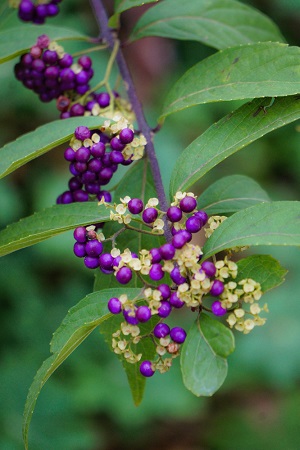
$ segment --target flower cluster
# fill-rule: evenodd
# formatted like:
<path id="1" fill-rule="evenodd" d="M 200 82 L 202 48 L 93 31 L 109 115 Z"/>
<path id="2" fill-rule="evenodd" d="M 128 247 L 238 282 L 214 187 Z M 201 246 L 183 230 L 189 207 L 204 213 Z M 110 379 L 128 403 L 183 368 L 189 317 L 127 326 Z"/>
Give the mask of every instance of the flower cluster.
<path id="1" fill-rule="evenodd" d="M 91 131 L 87 127 L 83 126 L 77 127 L 68 147 L 64 153 L 65 160 L 69 162 L 69 170 L 72 175 L 68 184 L 69 190 L 65 191 L 58 197 L 57 202 L 63 204 L 75 202 L 84 202 L 96 198 L 99 200 L 103 199 L 107 202 L 111 202 L 111 196 L 108 191 L 102 190 L 102 186 L 107 185 L 120 165 L 127 165 L 143 156 L 144 148 L 146 142 L 143 135 L 135 136 L 133 126 L 129 124 L 127 120 L 119 116 L 115 116 L 116 121 L 112 123 L 108 119 L 100 129 Z"/>
<path id="2" fill-rule="evenodd" d="M 172 239 L 157 248 L 139 250 L 139 254 L 133 253 L 127 248 L 122 251 L 114 246 L 110 252 L 95 256 L 93 265 L 87 264 L 90 260 L 88 235 L 84 227 L 77 228 L 74 233 L 76 241 L 74 248 L 76 256 L 83 257 L 86 267 L 99 268 L 104 274 L 113 274 L 120 285 L 127 285 L 136 275 L 143 286 L 141 293 L 136 299 L 129 299 L 126 294 L 108 300 L 108 309 L 113 314 L 122 314 L 124 319 L 120 328 L 113 335 L 112 347 L 117 354 L 122 354 L 129 363 L 140 363 L 140 372 L 145 376 L 152 376 L 156 370 L 164 372 L 170 368 L 173 358 L 179 355 L 180 347 L 185 342 L 186 332 L 182 327 L 170 328 L 165 319 L 175 310 L 185 306 L 194 311 L 208 311 L 217 316 L 227 316 L 226 320 L 230 326 L 246 334 L 255 326 L 264 325 L 265 319 L 259 316 L 260 312 L 267 311 L 266 305 L 262 308 L 258 303 L 262 293 L 260 284 L 251 279 L 239 279 L 238 266 L 228 255 L 221 259 L 211 261 L 204 260 L 201 247 L 191 239 L 205 226 L 210 229 L 211 224 L 219 222 L 218 218 L 212 217 L 210 221 L 205 211 L 197 209 L 197 201 L 194 194 L 178 192 L 170 207 L 165 212 L 160 210 L 158 200 L 153 198 L 144 206 L 142 199 L 125 197 L 118 203 L 107 203 L 103 198 L 99 203 L 110 209 L 110 219 L 121 224 L 123 228 L 148 233 L 157 234 L 158 230 L 164 232 L 165 227 L 170 227 L 172 231 Z M 142 353 L 135 353 L 132 347 L 142 339 L 150 336 L 154 343 L 157 355 L 153 361 L 143 360 Z M 141 335 L 140 325 L 154 319 L 152 331 L 145 335 Z M 85 236 L 84 247 L 79 253 L 78 229 Z M 93 238 L 102 245 L 106 238 L 97 234 Z M 131 223 L 139 223 L 140 228 L 135 228 Z"/>

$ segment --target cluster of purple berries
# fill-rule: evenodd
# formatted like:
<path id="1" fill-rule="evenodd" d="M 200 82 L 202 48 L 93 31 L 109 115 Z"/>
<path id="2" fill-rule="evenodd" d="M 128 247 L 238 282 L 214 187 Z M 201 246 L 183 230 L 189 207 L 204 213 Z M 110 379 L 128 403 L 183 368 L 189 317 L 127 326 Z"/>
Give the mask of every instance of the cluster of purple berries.
<path id="1" fill-rule="evenodd" d="M 18 10 L 18 15 L 21 20 L 27 22 L 32 22 L 36 24 L 44 24 L 47 17 L 54 17 L 59 13 L 59 9 L 58 5 L 62 0 L 49 0 L 48 3 L 41 3 L 36 5 L 32 0 L 21 0 Z"/>
<path id="2" fill-rule="evenodd" d="M 60 195 L 57 199 L 57 204 L 65 204 L 75 202 L 85 202 L 89 200 L 91 196 L 100 200 L 103 198 L 107 202 L 111 202 L 111 196 L 108 191 L 102 190 L 102 186 L 107 185 L 110 181 L 119 164 L 123 165 L 127 165 L 131 163 L 132 159 L 125 159 L 122 152 L 126 145 L 132 143 L 134 136 L 134 132 L 129 128 L 125 128 L 121 130 L 118 136 L 109 137 L 107 134 L 98 130 L 91 132 L 87 127 L 81 126 L 76 128 L 75 133 L 75 138 L 83 143 L 81 147 L 75 150 L 71 147 L 67 148 L 64 153 L 64 159 L 70 163 L 69 168 L 72 175 L 68 184 L 69 189 Z"/>
<path id="3" fill-rule="evenodd" d="M 54 49 L 49 48 L 50 40 L 47 35 L 42 35 L 37 40 L 36 44 L 31 48 L 29 52 L 21 56 L 20 61 L 16 64 L 14 69 L 16 78 L 23 83 L 24 86 L 38 94 L 41 102 L 49 102 L 55 99 L 60 99 L 57 104 L 58 110 L 65 112 L 70 109 L 68 117 L 83 115 L 85 110 L 80 104 L 75 103 L 70 107 L 71 101 L 75 102 L 76 98 L 86 93 L 90 89 L 89 82 L 93 76 L 92 61 L 90 57 L 84 55 L 79 58 L 77 64 L 73 65 L 73 58 L 70 54 L 58 52 Z"/>

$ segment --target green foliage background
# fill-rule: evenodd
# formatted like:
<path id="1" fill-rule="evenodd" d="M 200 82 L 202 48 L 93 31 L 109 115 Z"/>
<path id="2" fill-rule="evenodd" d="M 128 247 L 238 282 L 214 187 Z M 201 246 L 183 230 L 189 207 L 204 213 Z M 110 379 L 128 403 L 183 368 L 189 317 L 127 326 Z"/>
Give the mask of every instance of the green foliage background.
<path id="1" fill-rule="evenodd" d="M 265 295 L 270 309 L 266 325 L 247 336 L 236 336 L 236 350 L 229 358 L 229 373 L 223 388 L 210 399 L 198 399 L 183 387 L 178 364 L 165 376 L 157 375 L 148 381 L 144 400 L 139 408 L 134 407 L 121 365 L 105 346 L 103 338 L 95 331 L 54 375 L 39 398 L 31 428 L 31 450 L 94 450 L 174 448 L 216 450 L 269 448 L 296 450 L 300 445 L 299 416 L 300 390 L 299 318 L 300 266 L 299 249 L 271 249 L 272 254 L 289 270 L 285 284 Z M 0 449 L 18 450 L 23 448 L 21 433 L 22 414 L 28 388 L 38 367 L 48 355 L 50 338 L 70 307 L 91 292 L 93 277 L 72 254 L 72 232 L 67 233 L 0 259 L 1 313 L 0 323 L 1 345 L 0 384 Z M 229 158 L 209 173 L 197 187 L 198 193 L 224 175 L 241 174 L 255 178 L 269 194 L 272 200 L 299 200 L 300 178 L 299 125 L 294 123 L 272 133 Z M 53 204 L 56 198 L 66 187 L 68 172 L 62 156 L 63 146 L 23 167 L 0 182 L 0 227 Z M 0 97 L 1 145 L 57 117 L 55 106 L 42 104 L 13 78 L 12 71 L 15 60 L 2 65 Z M 207 127 L 238 106 L 238 102 L 198 106 L 176 114 L 167 119 L 162 131 L 156 136 L 155 142 L 167 187 L 174 162 L 182 150 Z M 183 41 L 171 44 L 175 55 L 172 70 L 165 69 L 165 75 L 152 85 L 147 114 L 151 121 L 160 114 L 166 89 L 178 79 L 185 69 L 213 52 L 199 43 Z M 290 44 L 300 45 L 300 0 L 251 2 L 273 18 Z M 61 14 L 54 22 L 92 34 L 97 32 L 87 4 L 78 0 L 64 1 L 61 5 Z M 95 58 L 96 73 L 103 74 L 106 57 L 101 55 Z M 5 17 L 3 27 L 18 24 L 14 13 Z M 270 248 L 259 247 L 256 251 L 269 254 Z M 189 325 L 190 316 L 180 318 Z"/>

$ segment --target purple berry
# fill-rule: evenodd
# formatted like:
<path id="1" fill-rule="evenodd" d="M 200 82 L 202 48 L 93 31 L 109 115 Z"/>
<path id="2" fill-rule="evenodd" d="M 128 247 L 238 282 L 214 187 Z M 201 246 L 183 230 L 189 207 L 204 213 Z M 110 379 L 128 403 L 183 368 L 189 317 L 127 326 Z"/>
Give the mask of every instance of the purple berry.
<path id="1" fill-rule="evenodd" d="M 70 113 L 71 117 L 82 116 L 84 115 L 85 109 L 81 104 L 77 103 L 76 103 L 70 107 Z"/>
<path id="2" fill-rule="evenodd" d="M 84 139 L 89 139 L 91 135 L 91 131 L 86 127 L 84 126 L 80 126 L 75 129 L 75 135 L 76 139 L 78 139 L 82 141 L 86 140 Z"/>
<path id="3" fill-rule="evenodd" d="M 69 68 L 73 63 L 73 58 L 70 54 L 66 53 L 65 53 L 61 59 L 60 58 L 59 63 L 60 67 L 65 68 Z"/>
<path id="4" fill-rule="evenodd" d="M 75 202 L 85 202 L 89 200 L 89 196 L 88 193 L 81 189 L 80 189 L 73 192 L 73 198 Z"/>
<path id="5" fill-rule="evenodd" d="M 114 164 L 120 164 L 124 161 L 124 157 L 122 153 L 118 151 L 114 150 L 109 153 L 110 159 L 110 161 Z"/>
<path id="6" fill-rule="evenodd" d="M 203 226 L 207 223 L 208 219 L 208 216 L 206 212 L 202 210 L 195 212 L 194 215 L 196 217 L 201 221 L 202 226 Z"/>
<path id="7" fill-rule="evenodd" d="M 109 191 L 100 191 L 98 195 L 97 196 L 98 200 L 102 200 L 104 197 L 104 201 L 107 202 L 111 202 L 112 200 L 112 199 L 111 195 Z"/>
<path id="8" fill-rule="evenodd" d="M 195 216 L 191 216 L 193 217 L 188 218 L 185 225 L 186 225 L 186 229 L 191 233 L 196 233 L 201 229 L 202 225 L 200 219 L 199 219 Z"/>
<path id="9" fill-rule="evenodd" d="M 132 325 L 138 325 L 138 319 L 136 317 L 135 312 L 132 312 L 132 310 L 123 310 L 123 315 L 125 319 L 127 322 L 128 323 Z"/>
<path id="10" fill-rule="evenodd" d="M 172 310 L 172 308 L 171 304 L 167 301 L 164 300 L 160 302 L 162 303 L 158 309 L 158 316 L 164 318 L 168 317 L 170 314 Z"/>
<path id="11" fill-rule="evenodd" d="M 105 153 L 105 144 L 104 144 L 101 142 L 94 144 L 93 145 L 90 150 L 93 157 L 97 158 L 101 158 Z"/>
<path id="12" fill-rule="evenodd" d="M 214 264 L 212 262 L 208 261 L 204 261 L 201 265 L 201 268 L 205 273 L 208 277 L 212 277 L 215 276 L 216 272 L 216 268 Z"/>
<path id="13" fill-rule="evenodd" d="M 170 329 L 168 325 L 164 323 L 158 323 L 155 327 L 153 331 L 154 336 L 160 339 L 165 337 L 170 333 Z"/>
<path id="14" fill-rule="evenodd" d="M 222 281 L 218 280 L 214 280 L 211 287 L 210 292 L 211 295 L 214 296 L 219 296 L 224 290 L 224 285 Z"/>
<path id="15" fill-rule="evenodd" d="M 138 214 L 142 212 L 144 206 L 142 200 L 138 198 L 134 198 L 130 200 L 128 204 L 128 210 L 133 214 Z"/>
<path id="16" fill-rule="evenodd" d="M 83 69 L 88 70 L 90 69 L 92 65 L 92 61 L 91 58 L 85 55 L 83 55 L 78 59 L 78 63 Z"/>
<path id="17" fill-rule="evenodd" d="M 151 257 L 152 261 L 152 263 L 158 263 L 160 262 L 162 258 L 161 259 L 161 255 L 158 248 L 154 248 L 150 250 Z"/>
<path id="18" fill-rule="evenodd" d="M 118 151 L 122 151 L 125 147 L 125 145 L 121 143 L 121 142 L 118 137 L 113 137 L 110 142 L 110 145 L 112 149 Z"/>
<path id="19" fill-rule="evenodd" d="M 144 209 L 144 210 L 142 214 L 142 218 L 144 222 L 148 224 L 152 223 L 156 220 L 158 216 L 158 212 L 155 208 L 151 207 Z"/>
<path id="20" fill-rule="evenodd" d="M 119 299 L 115 297 L 112 297 L 108 302 L 108 307 L 109 311 L 113 314 L 118 314 L 120 313 L 122 309 L 122 305 Z"/>
<path id="21" fill-rule="evenodd" d="M 120 268 L 116 274 L 116 278 L 119 283 L 122 284 L 126 284 L 130 282 L 132 278 L 132 273 L 131 269 L 125 266 L 124 266 Z"/>
<path id="22" fill-rule="evenodd" d="M 187 236 L 182 232 L 178 232 L 177 234 L 173 236 L 172 241 L 172 245 L 177 249 L 179 249 L 183 247 L 187 242 Z"/>
<path id="23" fill-rule="evenodd" d="M 75 157 L 76 161 L 81 162 L 86 162 L 89 160 L 90 156 L 91 153 L 89 149 L 85 147 L 80 147 L 75 153 Z"/>
<path id="24" fill-rule="evenodd" d="M 172 306 L 178 309 L 184 306 L 185 303 L 178 297 L 176 292 L 172 292 L 170 297 L 169 301 L 171 305 Z"/>
<path id="25" fill-rule="evenodd" d="M 138 306 L 136 313 L 136 317 L 138 320 L 138 321 L 143 323 L 148 321 L 151 317 L 151 311 L 149 307 L 144 305 L 139 307 Z"/>
<path id="26" fill-rule="evenodd" d="M 98 256 L 102 253 L 103 249 L 103 244 L 97 240 L 91 240 L 86 243 L 85 248 L 86 252 L 88 256 L 92 256 L 94 257 Z"/>
<path id="27" fill-rule="evenodd" d="M 86 228 L 84 227 L 77 227 L 74 231 L 73 235 L 76 241 L 80 243 L 85 243 L 86 241 Z"/>
<path id="28" fill-rule="evenodd" d="M 140 372 L 143 376 L 148 377 L 149 377 L 153 376 L 155 372 L 152 367 L 151 361 L 145 360 L 140 365 Z"/>
<path id="29" fill-rule="evenodd" d="M 181 275 L 179 267 L 173 267 L 175 268 L 171 271 L 170 276 L 172 280 L 175 284 L 180 285 L 186 282 L 188 280 L 183 276 Z"/>
<path id="30" fill-rule="evenodd" d="M 73 197 L 72 192 L 68 191 L 65 191 L 61 196 L 61 203 L 64 204 L 68 204 L 73 202 Z"/>
<path id="31" fill-rule="evenodd" d="M 149 276 L 152 280 L 157 281 L 158 281 L 164 277 L 164 272 L 161 265 L 157 263 L 156 263 L 154 264 L 153 264 L 149 272 Z"/>
<path id="32" fill-rule="evenodd" d="M 176 206 L 170 206 L 167 211 L 167 215 L 168 219 L 172 222 L 178 222 L 180 221 L 182 217 L 182 213 L 181 209 Z"/>
<path id="33" fill-rule="evenodd" d="M 170 336 L 173 341 L 177 343 L 181 344 L 185 341 L 186 337 L 186 333 L 184 329 L 180 327 L 175 327 L 170 330 Z"/>
<path id="34" fill-rule="evenodd" d="M 222 306 L 220 301 L 216 301 L 212 303 L 211 308 L 213 314 L 217 316 L 222 316 L 226 314 L 227 312 L 228 311 L 224 308 Z"/>
<path id="35" fill-rule="evenodd" d="M 100 268 L 111 271 L 113 270 L 113 267 L 114 259 L 110 253 L 102 253 L 99 258 Z"/>
<path id="36" fill-rule="evenodd" d="M 75 242 L 73 250 L 75 255 L 76 256 L 80 258 L 86 256 L 85 245 L 84 243 Z"/>
<path id="37" fill-rule="evenodd" d="M 97 100 L 101 108 L 105 108 L 105 107 L 109 106 L 110 102 L 110 95 L 108 93 L 104 92 L 102 93 L 101 93 L 97 96 Z"/>
<path id="38" fill-rule="evenodd" d="M 167 243 L 163 245 L 158 249 L 163 260 L 170 260 L 174 257 L 176 249 L 175 248 L 172 244 L 168 243 Z"/>
<path id="39" fill-rule="evenodd" d="M 181 200 L 179 204 L 180 208 L 183 212 L 188 213 L 192 212 L 196 207 L 197 206 L 197 202 L 195 198 L 190 196 L 187 196 L 182 199 Z"/>
<path id="40" fill-rule="evenodd" d="M 119 140 L 120 138 L 121 143 L 125 145 L 130 143 L 132 142 L 134 137 L 134 133 L 131 129 L 127 128 L 123 128 L 125 129 L 122 129 L 119 135 Z"/>
<path id="41" fill-rule="evenodd" d="M 99 267 L 99 259 L 98 257 L 86 256 L 84 259 L 84 263 L 87 268 L 94 269 L 98 267 Z"/>
<path id="42" fill-rule="evenodd" d="M 160 284 L 157 288 L 160 292 L 162 296 L 163 300 L 167 300 L 170 296 L 171 294 L 171 290 L 169 286 L 170 285 L 164 284 Z"/>

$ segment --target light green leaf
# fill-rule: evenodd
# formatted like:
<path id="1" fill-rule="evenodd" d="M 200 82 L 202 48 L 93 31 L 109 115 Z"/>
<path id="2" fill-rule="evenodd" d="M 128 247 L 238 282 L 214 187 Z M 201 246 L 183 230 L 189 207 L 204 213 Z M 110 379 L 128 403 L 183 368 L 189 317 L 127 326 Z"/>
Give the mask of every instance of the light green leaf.
<path id="1" fill-rule="evenodd" d="M 262 203 L 242 210 L 234 214 L 228 218 L 217 228 L 206 242 L 203 249 L 204 255 L 203 259 L 206 259 L 215 254 L 221 251 L 235 247 L 246 246 L 268 245 L 291 246 L 300 246 L 300 202 L 294 201 L 281 201 L 277 202 Z"/>
<path id="2" fill-rule="evenodd" d="M 149 10 L 140 18 L 132 32 L 130 39 L 133 41 L 146 36 L 159 36 L 168 38 L 199 41 L 209 46 L 219 49 L 236 46 L 236 45 L 262 41 L 284 41 L 284 40 L 277 26 L 266 16 L 257 10 L 253 8 L 236 1 L 230 0 L 191 0 L 187 2 L 180 0 L 164 0 Z"/>
<path id="3" fill-rule="evenodd" d="M 246 45 L 225 49 L 205 59 L 187 71 L 175 84 L 167 96 L 161 119 L 173 113 L 195 105 L 212 102 L 254 98 L 283 96 L 296 94 L 300 92 L 300 47 L 290 47 L 284 44 L 268 42 Z"/>
<path id="4" fill-rule="evenodd" d="M 266 202 L 270 200 L 267 194 L 255 180 L 243 175 L 233 175 L 224 177 L 212 184 L 199 196 L 198 203 L 198 209 L 203 209 L 210 215 L 225 214 L 229 214 L 262 202 Z"/>
<path id="5" fill-rule="evenodd" d="M 300 118 L 300 102 L 297 96 L 290 96 L 276 99 L 273 105 L 264 112 L 262 107 L 269 103 L 269 99 L 257 99 L 244 105 L 232 113 L 227 115 L 218 122 L 213 125 L 187 147 L 182 153 L 177 161 L 172 174 L 170 182 L 170 195 L 173 196 L 178 190 L 185 191 L 189 188 L 215 166 L 237 151 L 268 133 Z"/>
<path id="6" fill-rule="evenodd" d="M 184 384 L 188 390 L 197 396 L 210 396 L 214 394 L 224 382 L 227 374 L 227 362 L 226 357 L 234 351 L 234 337 L 232 333 L 228 328 L 218 321 L 202 313 L 199 318 L 195 321 L 188 333 L 181 351 L 181 368 Z"/>
<path id="7" fill-rule="evenodd" d="M 96 128 L 102 125 L 105 119 L 101 117 L 77 117 L 68 119 L 55 121 L 42 126 L 33 131 L 21 136 L 14 141 L 7 144 L 0 149 L 0 178 L 2 178 L 28 162 L 32 160 L 63 143 L 69 141 L 77 126 L 86 126 L 90 128 Z"/>
<path id="8" fill-rule="evenodd" d="M 10 60 L 26 52 L 35 44 L 38 37 L 42 34 L 46 34 L 52 40 L 58 41 L 71 40 L 82 40 L 89 41 L 90 38 L 75 30 L 69 29 L 63 27 L 44 25 L 42 29 L 35 25 L 30 25 L 26 24 L 26 25 L 10 28 L 0 33 L 0 64 Z"/>
<path id="9" fill-rule="evenodd" d="M 71 230 L 79 226 L 88 225 L 100 222 L 104 222 L 109 220 L 109 211 L 103 206 L 98 206 L 97 202 L 86 202 L 82 203 L 75 203 L 63 205 L 56 205 L 38 212 L 19 221 L 7 226 L 4 230 L 0 231 L 0 256 L 5 255 L 17 250 L 30 246 L 66 231 Z"/>
<path id="10" fill-rule="evenodd" d="M 284 278 L 287 272 L 287 270 L 280 265 L 276 259 L 269 255 L 252 255 L 237 262 L 238 268 L 238 272 L 237 276 L 235 280 L 237 282 L 247 278 L 251 278 L 260 283 L 262 291 L 265 292 L 278 286 L 284 282 Z"/>
<path id="11" fill-rule="evenodd" d="M 159 0 L 143 0 L 145 1 L 137 0 L 116 0 L 114 1 L 115 9 L 114 7 L 115 15 L 111 16 L 108 23 L 110 27 L 115 28 L 118 26 L 118 19 L 120 14 L 125 11 L 134 7 L 142 6 L 142 5 L 150 3 L 154 3 L 158 1 Z"/>
<path id="12" fill-rule="evenodd" d="M 45 361 L 37 373 L 31 386 L 28 394 L 24 412 L 23 431 L 23 436 L 25 447 L 28 450 L 28 435 L 29 427 L 36 402 L 40 392 L 45 383 L 54 372 L 67 358 L 88 336 L 92 331 L 111 316 L 107 308 L 107 303 L 109 299 L 117 293 L 113 290 L 105 290 L 107 291 L 95 292 L 87 296 L 71 309 L 54 335 L 52 343 L 52 349 L 55 353 Z"/>

